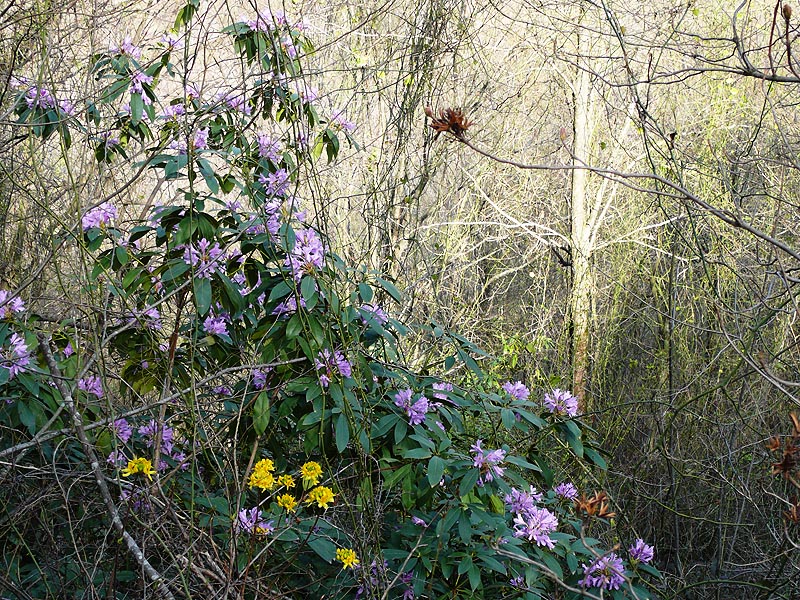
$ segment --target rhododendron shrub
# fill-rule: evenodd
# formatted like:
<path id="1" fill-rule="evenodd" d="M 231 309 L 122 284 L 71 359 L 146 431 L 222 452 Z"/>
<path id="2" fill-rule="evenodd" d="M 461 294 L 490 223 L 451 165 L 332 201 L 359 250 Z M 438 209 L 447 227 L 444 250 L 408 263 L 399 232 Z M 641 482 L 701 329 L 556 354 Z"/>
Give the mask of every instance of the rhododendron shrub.
<path id="1" fill-rule="evenodd" d="M 575 461 L 589 471 L 605 465 L 588 442 L 566 391 L 530 390 L 520 381 L 488 391 L 475 355 L 480 351 L 462 337 L 444 331 L 437 337 L 446 358 L 423 376 L 405 360 L 401 342 L 410 325 L 391 317 L 402 294 L 380 274 L 344 264 L 316 218 L 315 199 L 304 178 L 322 160 L 333 163 L 355 129 L 303 76 L 302 64 L 314 51 L 303 24 L 276 12 L 253 15 L 224 29 L 251 76 L 218 89 L 198 89 L 177 52 L 199 4 L 193 0 L 179 12 L 178 30 L 149 45 L 128 38 L 93 58 L 91 70 L 103 89 L 83 106 L 68 104 L 42 89 L 22 83 L 13 102 L 25 132 L 37 139 L 57 134 L 90 150 L 101 165 L 156 176 L 138 183 L 168 182 L 175 193 L 152 192 L 153 203 L 131 210 L 110 198 L 87 199 L 58 244 L 78 250 L 88 267 L 79 293 L 101 305 L 103 319 L 42 321 L 24 300 L 25 289 L 0 291 L 0 370 L 2 455 L 15 482 L 1 496 L 7 534 L 16 538 L 0 559 L 13 597 L 88 596 L 119 597 L 333 597 L 393 598 L 436 597 L 648 597 L 643 576 L 656 577 L 653 549 L 637 538 L 628 556 L 613 552 L 600 541 L 612 515 L 602 493 L 551 480 L 542 455 L 519 455 L 505 443 L 515 432 L 533 436 L 556 430 Z M 70 552 L 51 542 L 70 539 Z"/>

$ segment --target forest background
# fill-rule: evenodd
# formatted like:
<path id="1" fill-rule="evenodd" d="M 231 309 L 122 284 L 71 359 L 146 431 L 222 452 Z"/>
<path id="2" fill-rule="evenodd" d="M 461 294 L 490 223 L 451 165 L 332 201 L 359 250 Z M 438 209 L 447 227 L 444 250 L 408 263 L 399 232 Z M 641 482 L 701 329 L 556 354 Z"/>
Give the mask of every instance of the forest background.
<path id="1" fill-rule="evenodd" d="M 186 39 L 183 49 L 204 90 L 221 84 L 208 75 L 213 67 L 235 72 L 239 64 L 218 48 L 226 24 L 267 9 L 304 20 L 315 47 L 301 74 L 348 135 L 334 162 L 318 163 L 306 179 L 314 222 L 343 261 L 380 274 L 404 294 L 393 311 L 397 319 L 415 324 L 405 351 L 409 363 L 423 371 L 430 362 L 424 340 L 455 330 L 487 353 L 475 359 L 490 381 L 523 381 L 531 390 L 572 389 L 609 466 L 601 482 L 619 515 L 619 525 L 656 546 L 656 562 L 664 575 L 657 592 L 671 598 L 797 598 L 800 563 L 795 446 L 800 430 L 788 417 L 798 406 L 797 284 L 800 280 L 800 220 L 797 23 L 789 3 L 744 0 L 737 5 L 714 2 L 470 2 L 443 0 L 327 3 L 299 0 L 289 6 L 212 1 L 196 6 L 194 19 L 204 24 L 203 35 Z M 22 298 L 42 322 L 60 323 L 66 314 L 91 314 L 97 301 L 81 287 L 89 275 L 74 256 L 54 250 L 58 235 L 112 190 L 123 215 L 132 219 L 178 191 L 167 180 L 120 161 L 100 173 L 91 153 L 63 152 L 63 138 L 51 137 L 48 146 L 17 123 L 15 82 L 24 77 L 44 83 L 78 106 L 98 85 L 87 61 L 129 38 L 142 45 L 169 30 L 183 2 L 38 2 L 11 0 L 0 12 L 0 287 Z M 26 469 L 10 454 L 3 456 L 3 478 L 23 477 Z M 447 125 L 446 108 L 459 108 L 470 123 L 466 130 Z"/>

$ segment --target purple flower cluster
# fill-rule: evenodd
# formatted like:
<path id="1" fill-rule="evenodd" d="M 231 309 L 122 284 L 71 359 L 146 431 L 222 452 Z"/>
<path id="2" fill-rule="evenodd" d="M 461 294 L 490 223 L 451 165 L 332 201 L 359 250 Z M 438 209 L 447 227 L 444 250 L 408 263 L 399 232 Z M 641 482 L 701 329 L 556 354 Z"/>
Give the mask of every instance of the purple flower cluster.
<path id="1" fill-rule="evenodd" d="M 112 53 L 120 54 L 128 56 L 138 60 L 141 56 L 141 50 L 138 46 L 134 45 L 130 36 L 126 36 L 123 41 L 119 46 L 111 46 L 108 50 Z"/>
<path id="2" fill-rule="evenodd" d="M 319 352 L 318 357 L 315 361 L 315 366 L 317 370 L 323 372 L 318 376 L 323 387 L 328 387 L 336 371 L 343 377 L 350 377 L 352 373 L 352 366 L 341 351 L 336 351 L 332 352 L 326 348 Z"/>
<path id="3" fill-rule="evenodd" d="M 369 572 L 364 572 L 360 580 L 360 585 L 357 589 L 354 598 L 358 599 L 367 594 L 368 597 L 376 597 L 380 596 L 379 591 L 381 587 L 381 583 L 387 580 L 388 561 L 377 562 L 376 560 L 373 560 L 369 568 Z"/>
<path id="4" fill-rule="evenodd" d="M 631 559 L 643 563 L 648 563 L 652 561 L 654 557 L 654 547 L 646 544 L 643 539 L 638 538 L 628 550 Z"/>
<path id="5" fill-rule="evenodd" d="M 268 371 L 258 370 L 259 369 L 252 371 L 253 381 L 253 387 L 258 390 L 261 390 L 265 388 L 267 383 L 267 377 Z"/>
<path id="6" fill-rule="evenodd" d="M 99 376 L 94 375 L 79 380 L 77 385 L 78 389 L 94 395 L 98 398 L 103 398 L 103 391 L 102 382 Z"/>
<path id="7" fill-rule="evenodd" d="M 558 525 L 558 520 L 555 514 L 545 508 L 534 507 L 526 512 L 517 514 L 513 521 L 514 525 L 514 537 L 524 538 L 530 541 L 534 541 L 538 546 L 544 546 L 550 549 L 554 547 L 555 541 L 549 537 L 549 534 L 557 529 Z"/>
<path id="8" fill-rule="evenodd" d="M 91 209 L 84 214 L 82 218 L 82 227 L 84 231 L 94 227 L 102 228 L 108 226 L 118 215 L 116 207 L 109 202 L 105 202 Z"/>
<path id="9" fill-rule="evenodd" d="M 374 304 L 368 303 L 360 306 L 359 309 L 361 313 L 361 319 L 364 324 L 367 325 L 374 323 L 381 326 L 385 325 L 388 321 L 388 315 L 382 308 Z"/>
<path id="10" fill-rule="evenodd" d="M 277 305 L 273 310 L 271 314 L 281 317 L 281 316 L 294 314 L 297 310 L 298 303 L 296 296 L 291 296 Z M 301 296 L 300 301 L 300 306 L 304 308 L 306 307 L 305 301 Z"/>
<path id="11" fill-rule="evenodd" d="M 273 532 L 274 528 L 273 521 L 265 521 L 262 516 L 261 512 L 257 506 L 250 509 L 243 509 L 238 512 L 237 519 L 235 526 L 238 530 L 253 534 L 265 535 Z"/>
<path id="12" fill-rule="evenodd" d="M 596 587 L 604 590 L 609 589 L 618 590 L 620 585 L 624 583 L 624 565 L 622 559 L 612 552 L 597 559 L 588 566 L 583 563 L 584 577 L 577 583 L 583 587 Z"/>
<path id="13" fill-rule="evenodd" d="M 186 110 L 184 104 L 171 104 L 166 107 L 163 112 L 162 117 L 167 120 L 177 120 L 177 118 L 186 114 Z"/>
<path id="14" fill-rule="evenodd" d="M 545 407 L 553 413 L 560 415 L 566 415 L 572 417 L 576 416 L 578 411 L 578 402 L 576 397 L 569 392 L 558 389 L 554 389 L 549 393 L 545 394 L 543 402 Z"/>
<path id="15" fill-rule="evenodd" d="M 161 445 L 161 451 L 167 454 L 172 454 L 174 447 L 174 429 L 166 425 L 159 427 L 155 420 L 151 419 L 147 425 L 139 427 L 138 432 L 145 440 L 146 446 L 152 447 L 156 436 L 160 431 Z"/>
<path id="16" fill-rule="evenodd" d="M 554 487 L 554 491 L 557 496 L 564 499 L 569 500 L 575 500 L 578 496 L 578 491 L 574 484 L 567 482 L 563 482 Z"/>
<path id="17" fill-rule="evenodd" d="M 243 113 L 249 116 L 252 112 L 252 108 L 247 102 L 243 94 L 233 92 L 229 93 L 220 92 L 216 97 L 216 100 L 229 108 Z"/>
<path id="18" fill-rule="evenodd" d="M 152 102 L 144 93 L 143 84 L 152 85 L 153 81 L 153 77 L 148 75 L 144 72 L 138 71 L 131 78 L 129 92 L 132 94 L 142 94 L 142 98 L 143 102 L 148 104 Z"/>
<path id="19" fill-rule="evenodd" d="M 453 392 L 453 385 L 449 383 L 445 382 L 437 382 L 432 385 L 433 391 L 434 389 L 433 396 L 436 400 L 449 401 L 448 392 Z"/>
<path id="20" fill-rule="evenodd" d="M 324 265 L 324 257 L 325 249 L 322 241 L 314 230 L 310 229 L 300 229 L 295 232 L 296 239 L 294 246 L 286 259 L 285 265 L 292 271 L 295 280 L 300 281 L 305 274 L 311 274 L 317 269 L 321 269 Z"/>
<path id="21" fill-rule="evenodd" d="M 229 332 L 227 326 L 230 321 L 229 315 L 225 313 L 215 315 L 214 311 L 210 309 L 209 314 L 203 323 L 203 330 L 210 335 L 222 335 L 229 336 Z"/>
<path id="22" fill-rule="evenodd" d="M 284 13 L 281 12 L 273 13 L 267 11 L 265 12 L 259 12 L 256 19 L 248 20 L 244 23 L 252 30 L 267 33 L 274 29 L 287 26 L 288 25 L 288 21 Z"/>
<path id="23" fill-rule="evenodd" d="M 499 465 L 505 458 L 506 452 L 501 449 L 497 449 L 488 451 L 481 448 L 482 440 L 478 439 L 470 448 L 470 452 L 475 454 L 472 465 L 480 469 L 481 474 L 478 480 L 478 485 L 481 486 L 485 483 L 490 482 L 496 477 L 502 477 L 505 469 Z"/>
<path id="24" fill-rule="evenodd" d="M 291 184 L 289 172 L 282 168 L 281 168 L 276 171 L 265 176 L 263 174 L 259 176 L 258 181 L 265 186 L 265 193 L 269 196 L 285 196 L 287 193 Z"/>
<path id="25" fill-rule="evenodd" d="M 47 89 L 43 87 L 33 86 L 28 86 L 24 99 L 29 109 L 38 109 L 42 110 L 59 109 L 64 113 L 71 116 L 75 116 L 77 112 L 76 108 L 73 103 L 67 100 L 57 100 L 55 96 Z M 21 80 L 16 81 L 11 84 L 18 83 L 25 86 L 25 83 Z"/>
<path id="26" fill-rule="evenodd" d="M 394 399 L 395 405 L 405 411 L 409 419 L 409 424 L 413 426 L 424 423 L 426 414 L 433 407 L 427 398 L 422 394 L 416 401 L 412 402 L 413 390 L 409 389 L 404 389 L 395 394 Z"/>
<path id="27" fill-rule="evenodd" d="M 274 140 L 267 134 L 258 134 L 257 139 L 259 156 L 276 163 L 280 160 L 282 154 L 280 144 L 278 141 Z"/>
<path id="28" fill-rule="evenodd" d="M 529 493 L 512 487 L 512 491 L 504 496 L 504 500 L 510 512 L 520 514 L 528 514 L 536 507 L 536 503 L 542 500 L 543 494 L 539 492 L 531 485 Z"/>
<path id="29" fill-rule="evenodd" d="M 113 421 L 112 425 L 112 429 L 116 435 L 123 443 L 127 443 L 130 439 L 133 432 L 132 428 L 128 422 L 125 418 L 120 418 Z"/>
<path id="30" fill-rule="evenodd" d="M 198 241 L 197 247 L 190 244 L 185 246 L 184 253 L 184 262 L 194 267 L 196 277 L 211 279 L 212 275 L 218 271 L 224 253 L 217 242 L 212 246 L 210 241 L 204 238 Z"/>
<path id="31" fill-rule="evenodd" d="M 13 333 L 9 341 L 9 347 L 5 349 L 0 348 L 0 367 L 7 369 L 9 372 L 9 380 L 14 378 L 18 374 L 26 370 L 26 368 L 30 363 L 30 358 L 31 354 L 28 349 L 24 338 L 17 333 Z"/>
<path id="32" fill-rule="evenodd" d="M 355 124 L 344 117 L 344 110 L 335 110 L 330 119 L 330 123 L 343 130 L 348 133 L 352 133 L 355 129 Z"/>
<path id="33" fill-rule="evenodd" d="M 0 319 L 11 319 L 16 314 L 24 312 L 25 308 L 23 300 L 18 297 L 13 297 L 9 298 L 9 293 L 5 290 L 0 290 Z"/>
<path id="34" fill-rule="evenodd" d="M 529 396 L 529 390 L 520 380 L 515 382 L 507 382 L 503 384 L 502 389 L 514 398 L 520 400 L 527 400 Z"/>

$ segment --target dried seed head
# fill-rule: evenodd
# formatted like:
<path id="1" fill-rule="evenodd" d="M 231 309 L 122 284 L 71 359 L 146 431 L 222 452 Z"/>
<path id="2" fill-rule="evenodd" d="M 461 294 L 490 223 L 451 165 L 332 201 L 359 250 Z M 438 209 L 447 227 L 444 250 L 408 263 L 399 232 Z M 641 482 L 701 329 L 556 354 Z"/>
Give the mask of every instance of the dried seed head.
<path id="1" fill-rule="evenodd" d="M 784 4 L 782 8 L 782 13 L 784 17 L 784 18 L 787 22 L 790 20 L 792 13 L 792 9 L 790 5 L 788 4 Z"/>

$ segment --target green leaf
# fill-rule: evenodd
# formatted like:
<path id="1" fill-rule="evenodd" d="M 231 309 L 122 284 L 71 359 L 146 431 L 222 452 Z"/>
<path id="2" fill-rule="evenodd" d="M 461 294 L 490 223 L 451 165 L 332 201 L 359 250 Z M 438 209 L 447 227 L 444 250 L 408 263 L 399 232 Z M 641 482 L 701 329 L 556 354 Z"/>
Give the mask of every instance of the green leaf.
<path id="1" fill-rule="evenodd" d="M 372 301 L 373 295 L 373 291 L 369 284 L 365 283 L 359 283 L 358 287 L 359 291 L 359 294 L 364 302 L 368 303 Z"/>
<path id="2" fill-rule="evenodd" d="M 301 296 L 307 303 L 311 301 L 313 297 L 316 293 L 316 282 L 314 278 L 307 275 L 302 278 L 301 284 Z"/>
<path id="3" fill-rule="evenodd" d="M 480 554 L 479 558 L 488 568 L 494 571 L 504 574 L 507 572 L 505 565 L 493 557 L 486 554 Z"/>
<path id="4" fill-rule="evenodd" d="M 388 474 L 384 476 L 384 487 L 388 489 L 394 486 L 401 480 L 410 475 L 413 465 L 411 464 L 406 464 L 397 469 L 391 470 Z"/>
<path id="5" fill-rule="evenodd" d="M 263 435 L 270 420 L 270 405 L 268 392 L 265 390 L 258 394 L 255 402 L 253 412 L 253 422 L 257 435 Z"/>
<path id="6" fill-rule="evenodd" d="M 595 450 L 591 448 L 585 447 L 584 451 L 589 460 L 603 470 L 607 470 L 608 467 L 606 462 L 600 454 Z"/>
<path id="7" fill-rule="evenodd" d="M 432 456 L 428 463 L 427 477 L 430 487 L 435 487 L 441 482 L 445 468 L 444 460 L 438 456 Z"/>
<path id="8" fill-rule="evenodd" d="M 505 408 L 501 408 L 501 419 L 503 424 L 506 429 L 513 429 L 516 423 L 516 419 L 514 413 L 511 409 Z"/>
<path id="9" fill-rule="evenodd" d="M 215 194 L 219 192 L 219 185 L 213 169 L 210 163 L 206 160 L 202 158 L 198 158 L 196 162 L 210 191 Z"/>
<path id="10" fill-rule="evenodd" d="M 144 106 L 142 96 L 140 93 L 135 93 L 130 96 L 131 124 L 135 127 L 141 122 L 143 113 Z"/>
<path id="11" fill-rule="evenodd" d="M 340 453 L 344 451 L 350 439 L 350 434 L 349 423 L 347 417 L 344 413 L 340 413 L 336 419 L 335 432 L 335 436 L 337 449 Z"/>
<path id="12" fill-rule="evenodd" d="M 309 547 L 322 559 L 329 563 L 335 559 L 336 551 L 336 545 L 328 539 L 321 537 L 312 537 L 308 542 Z"/>
<path id="13" fill-rule="evenodd" d="M 466 496 L 475 486 L 477 482 L 481 472 L 477 469 L 473 468 L 468 471 L 462 478 L 459 488 L 459 496 L 462 497 Z"/>
<path id="14" fill-rule="evenodd" d="M 299 313 L 295 313 L 288 322 L 286 326 L 286 335 L 287 339 L 291 339 L 296 337 L 302 332 L 303 328 L 303 324 Z"/>
<path id="15" fill-rule="evenodd" d="M 386 290 L 393 299 L 398 302 L 402 302 L 402 295 L 396 287 L 391 283 L 382 278 L 378 277 L 376 279 L 383 289 Z"/>
<path id="16" fill-rule="evenodd" d="M 477 566 L 473 565 L 468 572 L 468 576 L 471 587 L 473 591 L 478 589 L 481 585 L 481 577 L 480 570 Z"/>
<path id="17" fill-rule="evenodd" d="M 194 290 L 195 298 L 198 314 L 202 316 L 208 313 L 211 304 L 212 292 L 211 283 L 209 279 L 196 277 L 194 280 Z"/>

